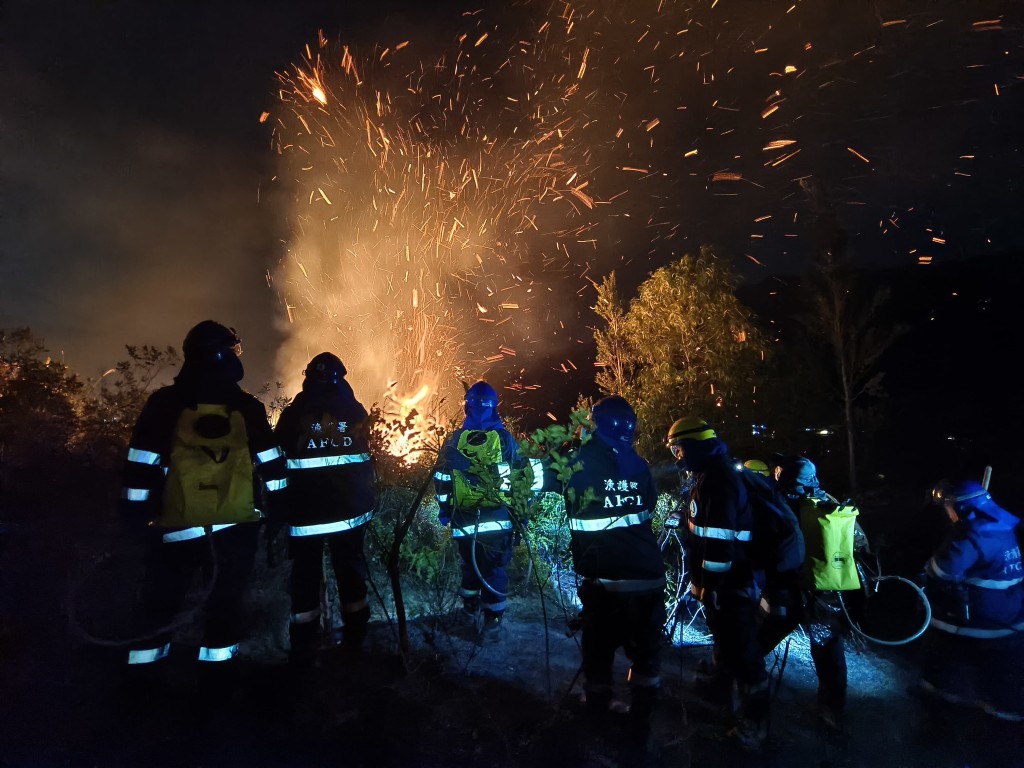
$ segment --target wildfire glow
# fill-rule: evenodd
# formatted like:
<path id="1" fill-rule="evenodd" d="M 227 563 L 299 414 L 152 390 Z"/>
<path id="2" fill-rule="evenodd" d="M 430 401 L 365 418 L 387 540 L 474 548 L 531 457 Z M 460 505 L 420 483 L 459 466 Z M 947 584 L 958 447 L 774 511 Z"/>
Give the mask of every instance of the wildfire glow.
<path id="1" fill-rule="evenodd" d="M 854 35 L 821 45 L 801 33 L 816 16 L 809 3 L 788 8 L 755 3 L 749 9 L 661 0 L 620 3 L 515 1 L 454 18 L 448 43 L 439 47 L 425 40 L 383 40 L 366 51 L 322 35 L 291 68 L 277 74 L 278 105 L 259 119 L 271 126 L 280 168 L 275 181 L 291 201 L 286 255 L 272 277 L 286 340 L 278 357 L 278 378 L 292 391 L 307 360 L 325 349 L 340 354 L 359 397 L 399 421 L 415 411 L 419 424 L 434 428 L 462 397 L 462 384 L 486 375 L 500 389 L 542 357 L 550 370 L 576 371 L 562 362 L 591 336 L 592 318 L 576 311 L 594 281 L 616 267 L 643 274 L 651 261 L 696 251 L 708 219 L 702 206 L 740 200 L 749 213 L 724 212 L 723 232 L 746 220 L 805 222 L 808 199 L 795 192 L 831 162 L 848 210 L 864 205 L 855 184 L 885 183 L 882 139 L 851 133 L 875 129 L 889 113 L 874 105 L 868 119 L 855 111 L 865 102 L 843 90 L 876 77 L 893 115 L 901 114 L 909 87 L 902 79 L 892 89 L 876 70 L 903 51 L 902 39 L 948 52 L 936 18 L 874 22 L 867 39 L 883 34 L 885 44 L 868 48 Z M 768 265 L 801 234 L 765 224 L 741 235 L 748 263 Z M 396 455 L 414 456 L 424 430 L 402 428 L 388 439 Z M 1004 34 L 1002 19 L 974 20 L 986 38 Z M 873 171 L 849 179 L 850 154 Z M 910 78 L 921 68 L 899 64 L 890 77 Z M 970 157 L 975 147 L 963 144 L 947 157 Z M 895 210 L 875 211 L 874 219 L 895 220 Z M 915 201 L 907 200 L 900 215 L 915 216 Z"/>

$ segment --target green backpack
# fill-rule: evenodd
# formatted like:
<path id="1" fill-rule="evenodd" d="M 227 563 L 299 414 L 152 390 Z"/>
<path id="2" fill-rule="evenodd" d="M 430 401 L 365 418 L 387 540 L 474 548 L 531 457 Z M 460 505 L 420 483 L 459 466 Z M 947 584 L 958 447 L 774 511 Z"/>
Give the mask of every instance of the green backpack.
<path id="1" fill-rule="evenodd" d="M 470 467 L 466 470 L 453 470 L 453 508 L 458 509 L 497 508 L 507 503 L 508 477 L 501 477 L 502 461 L 502 448 L 499 433 L 494 430 L 466 430 L 460 435 L 457 450 L 470 461 Z"/>
<path id="2" fill-rule="evenodd" d="M 260 518 L 255 508 L 253 488 L 253 462 L 249 448 L 244 416 L 238 411 L 214 403 L 185 407 L 178 419 L 173 436 L 161 514 L 156 523 L 164 527 L 189 527 L 254 521 Z"/>
<path id="3" fill-rule="evenodd" d="M 812 498 L 802 501 L 800 521 L 806 544 L 805 572 L 812 578 L 815 589 L 825 591 L 842 591 L 859 589 L 861 585 L 854 557 L 854 552 L 859 510 L 850 501 L 840 505 L 835 499 L 823 500 Z"/>

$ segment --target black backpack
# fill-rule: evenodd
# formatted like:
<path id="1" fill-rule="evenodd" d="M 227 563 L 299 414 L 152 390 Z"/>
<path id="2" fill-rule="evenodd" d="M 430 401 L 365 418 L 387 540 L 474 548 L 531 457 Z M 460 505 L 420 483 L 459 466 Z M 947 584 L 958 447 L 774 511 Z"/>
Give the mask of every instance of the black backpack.
<path id="1" fill-rule="evenodd" d="M 773 573 L 787 573 L 801 571 L 806 555 L 805 543 L 798 518 L 774 483 L 765 476 L 742 466 L 740 472 L 752 512 L 753 526 L 750 552 L 751 562 L 755 569 Z"/>

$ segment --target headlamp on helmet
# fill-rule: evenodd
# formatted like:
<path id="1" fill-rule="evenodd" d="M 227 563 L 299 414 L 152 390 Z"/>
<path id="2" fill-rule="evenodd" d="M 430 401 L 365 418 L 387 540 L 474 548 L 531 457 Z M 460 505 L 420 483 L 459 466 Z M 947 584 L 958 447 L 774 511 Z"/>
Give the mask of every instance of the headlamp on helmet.
<path id="1" fill-rule="evenodd" d="M 337 385 L 347 373 L 347 369 L 337 356 L 329 352 L 323 352 L 312 358 L 303 373 L 306 379 L 322 384 Z"/>
<path id="2" fill-rule="evenodd" d="M 204 364 L 220 363 L 231 357 L 240 357 L 242 353 L 241 340 L 234 328 L 230 328 L 211 320 L 207 320 L 199 323 L 190 330 L 183 341 L 182 349 L 186 361 Z"/>
<path id="3" fill-rule="evenodd" d="M 940 504 L 951 503 L 955 506 L 967 501 L 990 496 L 988 492 L 980 483 L 973 481 L 953 482 L 946 480 L 942 480 L 931 490 L 931 497 L 934 502 Z"/>
<path id="4" fill-rule="evenodd" d="M 610 396 L 602 399 L 593 406 L 591 416 L 597 435 L 607 442 L 614 444 L 621 444 L 632 445 L 636 429 L 636 413 L 625 399 L 620 396 Z"/>

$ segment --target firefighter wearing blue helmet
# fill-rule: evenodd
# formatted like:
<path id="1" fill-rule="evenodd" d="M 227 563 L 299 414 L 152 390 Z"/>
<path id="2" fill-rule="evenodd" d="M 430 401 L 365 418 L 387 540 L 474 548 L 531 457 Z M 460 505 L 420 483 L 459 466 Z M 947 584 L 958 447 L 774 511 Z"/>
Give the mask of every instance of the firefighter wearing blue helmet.
<path id="1" fill-rule="evenodd" d="M 664 567 L 651 522 L 658 495 L 648 463 L 635 452 L 636 413 L 625 399 L 613 395 L 598 401 L 591 410 L 595 433 L 579 447 L 571 461 L 581 468 L 571 476 L 565 496 L 574 566 L 579 577 L 578 594 L 581 603 L 583 669 L 587 715 L 599 724 L 606 718 L 613 695 L 613 660 L 620 646 L 630 660 L 628 734 L 640 744 L 645 743 L 659 685 L 661 630 L 664 620 Z"/>
<path id="2" fill-rule="evenodd" d="M 933 489 L 932 500 L 942 506 L 951 524 L 947 538 L 925 565 L 926 589 L 933 611 L 919 690 L 955 704 L 975 705 L 999 719 L 1016 722 L 1024 721 L 1024 709 L 1019 682 L 1024 678 L 1024 590 L 1024 580 L 1019 543 L 1020 518 L 998 505 L 984 486 L 975 481 L 943 482 Z"/>
<path id="3" fill-rule="evenodd" d="M 441 525 L 450 525 L 461 558 L 461 581 L 459 591 L 465 613 L 484 639 L 497 638 L 507 606 L 508 578 L 507 567 L 511 559 L 516 532 L 509 501 L 510 479 L 513 470 L 521 468 L 524 463 L 516 439 L 504 426 L 498 411 L 499 397 L 493 387 L 485 381 L 478 381 L 465 391 L 463 424 L 444 442 L 433 477 Z"/>

